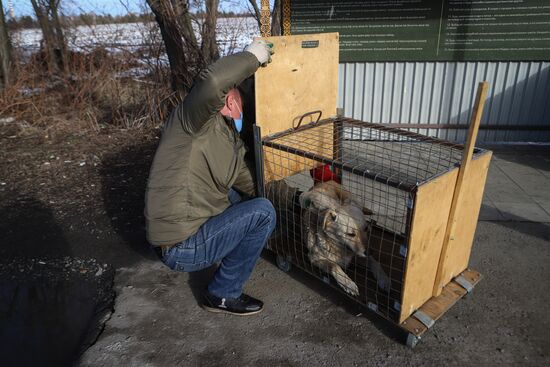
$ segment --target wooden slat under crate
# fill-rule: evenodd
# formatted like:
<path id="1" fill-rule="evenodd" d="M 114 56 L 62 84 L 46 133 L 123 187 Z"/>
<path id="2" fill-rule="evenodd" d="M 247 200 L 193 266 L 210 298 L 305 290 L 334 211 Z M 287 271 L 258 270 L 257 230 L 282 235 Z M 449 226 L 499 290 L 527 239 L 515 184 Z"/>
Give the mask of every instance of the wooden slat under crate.
<path id="1" fill-rule="evenodd" d="M 454 280 L 451 280 L 442 290 L 440 295 L 432 297 L 418 309 L 435 322 L 440 318 L 460 299 L 466 295 L 468 291 Z M 401 323 L 400 327 L 407 332 L 417 337 L 422 336 L 429 328 L 424 324 L 413 314 Z M 474 270 L 466 269 L 460 275 L 470 283 L 472 287 L 475 287 L 483 277 L 480 273 Z"/>

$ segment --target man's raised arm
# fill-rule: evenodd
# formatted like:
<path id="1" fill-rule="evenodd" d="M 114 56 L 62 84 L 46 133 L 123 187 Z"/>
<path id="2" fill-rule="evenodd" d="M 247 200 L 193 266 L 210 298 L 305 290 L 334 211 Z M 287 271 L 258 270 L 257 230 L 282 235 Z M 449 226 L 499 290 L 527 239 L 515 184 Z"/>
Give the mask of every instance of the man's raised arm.
<path id="1" fill-rule="evenodd" d="M 255 72 L 260 65 L 268 63 L 271 59 L 270 56 L 272 52 L 270 44 L 262 40 L 256 40 L 242 52 L 224 57 L 212 64 L 201 72 L 191 90 L 185 99 L 178 108 L 177 112 L 179 121 L 181 121 L 182 127 L 187 133 L 193 133 L 198 132 L 207 121 L 224 106 L 226 94 Z"/>

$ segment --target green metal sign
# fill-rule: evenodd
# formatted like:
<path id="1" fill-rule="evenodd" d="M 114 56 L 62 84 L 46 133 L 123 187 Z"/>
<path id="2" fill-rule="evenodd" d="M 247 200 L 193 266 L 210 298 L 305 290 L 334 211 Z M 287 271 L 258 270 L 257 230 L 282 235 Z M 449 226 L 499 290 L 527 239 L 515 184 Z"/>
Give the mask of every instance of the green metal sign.
<path id="1" fill-rule="evenodd" d="M 382 61 L 524 61 L 550 60 L 550 0 L 376 0 L 370 1 L 338 0 L 326 1 L 304 0 L 290 0 L 290 34 L 340 32 L 340 62 Z"/>

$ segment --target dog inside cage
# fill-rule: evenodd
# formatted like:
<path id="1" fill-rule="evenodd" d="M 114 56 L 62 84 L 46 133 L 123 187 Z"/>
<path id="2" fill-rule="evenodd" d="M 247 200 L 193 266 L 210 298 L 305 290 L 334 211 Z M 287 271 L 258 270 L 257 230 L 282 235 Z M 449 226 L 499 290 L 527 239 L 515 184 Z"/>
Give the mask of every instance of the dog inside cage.
<path id="1" fill-rule="evenodd" d="M 387 318 L 395 320 L 399 317 L 408 241 L 417 186 L 456 166 L 461 160 L 461 150 L 452 144 L 435 143 L 429 138 L 399 130 L 385 128 L 348 119 L 328 119 L 296 129 L 292 129 L 264 139 L 264 165 L 265 195 L 274 204 L 278 217 L 278 225 L 267 247 L 300 268 L 332 285 Z"/>

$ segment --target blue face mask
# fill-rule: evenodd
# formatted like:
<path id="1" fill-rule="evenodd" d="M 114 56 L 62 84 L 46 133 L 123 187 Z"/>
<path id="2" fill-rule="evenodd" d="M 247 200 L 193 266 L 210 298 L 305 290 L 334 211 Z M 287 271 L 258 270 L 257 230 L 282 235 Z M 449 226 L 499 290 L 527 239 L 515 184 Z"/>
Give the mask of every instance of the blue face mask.
<path id="1" fill-rule="evenodd" d="M 241 111 L 240 116 L 241 117 L 237 119 L 233 119 L 234 121 L 235 126 L 237 131 L 240 133 L 242 129 L 243 125 L 243 114 Z"/>
<path id="2" fill-rule="evenodd" d="M 236 130 L 240 133 L 242 129 L 243 125 L 243 113 L 237 103 L 236 104 L 237 109 L 240 111 L 240 117 L 236 119 L 233 119 L 235 126 Z"/>

